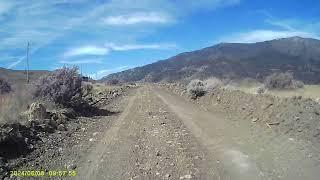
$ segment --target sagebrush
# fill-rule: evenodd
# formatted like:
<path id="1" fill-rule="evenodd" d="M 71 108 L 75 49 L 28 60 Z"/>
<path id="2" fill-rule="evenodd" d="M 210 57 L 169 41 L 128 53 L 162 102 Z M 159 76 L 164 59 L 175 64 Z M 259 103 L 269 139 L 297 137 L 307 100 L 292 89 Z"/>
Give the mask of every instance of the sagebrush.
<path id="1" fill-rule="evenodd" d="M 0 94 L 6 94 L 11 92 L 12 90 L 11 85 L 5 80 L 1 78 L 0 79 Z"/>
<path id="2" fill-rule="evenodd" d="M 194 99 L 195 99 L 204 95 L 205 95 L 206 91 L 205 89 L 204 82 L 198 79 L 194 79 L 196 80 L 192 80 L 187 86 L 187 91 L 193 100 Z"/>
<path id="3" fill-rule="evenodd" d="M 76 67 L 69 68 L 63 67 L 62 69 L 58 69 L 49 75 L 42 77 L 37 81 L 34 96 L 44 98 L 51 101 L 56 104 L 62 105 L 66 107 L 74 107 L 80 104 L 82 99 L 81 90 L 82 79 L 78 72 L 78 68 Z"/>
<path id="4" fill-rule="evenodd" d="M 206 92 L 207 91 L 211 91 L 222 85 L 222 81 L 220 79 L 213 77 L 211 78 L 210 78 L 206 80 L 203 82 L 205 87 Z"/>

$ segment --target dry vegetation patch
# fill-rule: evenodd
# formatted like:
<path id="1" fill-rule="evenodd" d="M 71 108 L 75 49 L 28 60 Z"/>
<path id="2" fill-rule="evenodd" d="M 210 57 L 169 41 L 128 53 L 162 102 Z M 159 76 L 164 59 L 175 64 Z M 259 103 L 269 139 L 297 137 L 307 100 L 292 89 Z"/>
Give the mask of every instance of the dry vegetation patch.
<path id="1" fill-rule="evenodd" d="M 292 73 L 287 72 L 285 73 L 274 73 L 266 77 L 265 81 L 264 83 L 266 88 L 271 89 L 293 89 L 302 88 L 304 87 L 304 83 L 301 81 L 295 80 Z"/>
<path id="2" fill-rule="evenodd" d="M 9 93 L 12 91 L 11 85 L 5 80 L 1 78 L 0 79 L 0 95 L 4 94 L 8 94 Z"/>

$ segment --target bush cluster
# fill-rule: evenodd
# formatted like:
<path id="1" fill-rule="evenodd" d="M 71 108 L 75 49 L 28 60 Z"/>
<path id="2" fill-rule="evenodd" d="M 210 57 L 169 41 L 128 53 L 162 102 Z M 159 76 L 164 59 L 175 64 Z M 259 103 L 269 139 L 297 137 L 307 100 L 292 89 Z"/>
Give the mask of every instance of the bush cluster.
<path id="1" fill-rule="evenodd" d="M 192 99 L 196 99 L 204 95 L 208 92 L 213 90 L 221 85 L 221 81 L 219 79 L 215 78 L 209 78 L 208 80 L 202 81 L 198 79 L 192 80 L 187 86 L 187 91 L 191 97 Z"/>
<path id="2" fill-rule="evenodd" d="M 266 88 L 271 89 L 290 89 L 303 88 L 304 86 L 303 82 L 295 80 L 292 73 L 287 72 L 285 73 L 274 73 L 266 77 L 265 81 L 264 83 Z"/>
<path id="3" fill-rule="evenodd" d="M 51 101 L 56 104 L 62 105 L 66 107 L 75 107 L 81 104 L 82 97 L 81 90 L 82 79 L 78 72 L 78 67 L 68 68 L 64 67 L 61 69 L 55 70 L 54 72 L 46 76 L 42 77 L 37 81 L 34 96 L 44 98 Z"/>
<path id="4" fill-rule="evenodd" d="M 211 78 L 210 78 L 204 81 L 205 90 L 208 92 L 213 90 L 222 85 L 222 81 L 220 79 L 213 77 Z"/>
<path id="5" fill-rule="evenodd" d="M 196 79 L 194 80 L 192 80 L 187 86 L 187 91 L 190 95 L 192 99 L 197 99 L 199 97 L 203 96 L 206 92 L 204 84 L 204 82 L 200 80 Z"/>
<path id="6" fill-rule="evenodd" d="M 6 94 L 11 92 L 12 90 L 12 89 L 9 83 L 5 80 L 1 78 L 0 79 L 0 94 Z"/>

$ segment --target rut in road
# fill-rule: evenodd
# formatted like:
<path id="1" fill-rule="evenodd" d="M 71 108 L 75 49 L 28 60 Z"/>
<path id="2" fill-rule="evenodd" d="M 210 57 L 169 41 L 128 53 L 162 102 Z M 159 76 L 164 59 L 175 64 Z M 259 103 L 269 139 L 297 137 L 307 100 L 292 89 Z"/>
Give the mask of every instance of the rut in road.
<path id="1" fill-rule="evenodd" d="M 136 96 L 132 96 L 131 98 L 130 96 L 129 102 L 127 108 L 123 111 L 121 116 L 118 118 L 116 123 L 108 130 L 100 141 L 89 155 L 86 160 L 89 162 L 86 166 L 79 170 L 79 173 L 77 177 L 81 178 L 82 179 L 90 179 L 96 175 L 97 173 L 98 167 L 101 162 L 100 162 L 105 152 L 106 154 L 106 149 L 110 144 L 116 137 L 118 133 L 120 127 L 125 118 L 127 117 L 132 107 L 135 100 Z"/>

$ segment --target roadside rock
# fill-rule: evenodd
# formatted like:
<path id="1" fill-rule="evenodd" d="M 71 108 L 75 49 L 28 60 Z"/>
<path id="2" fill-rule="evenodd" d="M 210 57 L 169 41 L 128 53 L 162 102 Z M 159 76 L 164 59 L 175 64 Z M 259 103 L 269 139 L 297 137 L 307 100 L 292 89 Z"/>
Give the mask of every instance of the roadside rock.
<path id="1" fill-rule="evenodd" d="M 72 163 L 73 164 L 69 164 L 67 167 L 68 170 L 72 170 L 76 169 L 77 166 L 76 165 Z"/>
<path id="2" fill-rule="evenodd" d="M 66 131 L 67 129 L 63 124 L 59 124 L 61 125 L 58 125 L 57 129 L 60 131 Z"/>
<path id="3" fill-rule="evenodd" d="M 46 119 L 47 117 L 47 112 L 45 106 L 43 104 L 36 102 L 34 104 L 33 102 L 30 106 L 28 114 L 28 120 L 41 119 Z"/>

